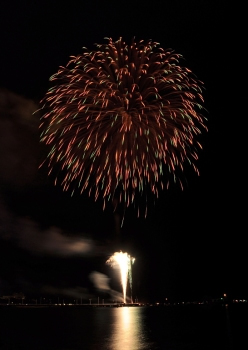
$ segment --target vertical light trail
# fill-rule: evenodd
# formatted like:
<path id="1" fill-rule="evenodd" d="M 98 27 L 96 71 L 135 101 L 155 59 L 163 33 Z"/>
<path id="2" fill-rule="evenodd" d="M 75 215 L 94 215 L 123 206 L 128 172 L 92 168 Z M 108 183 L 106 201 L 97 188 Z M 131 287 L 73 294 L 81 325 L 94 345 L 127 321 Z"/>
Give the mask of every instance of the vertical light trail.
<path id="1" fill-rule="evenodd" d="M 121 277 L 121 283 L 123 291 L 123 303 L 126 303 L 127 283 L 129 279 L 129 281 L 131 293 L 131 303 L 132 301 L 132 271 L 131 267 L 135 260 L 135 258 L 132 258 L 128 253 L 124 253 L 121 251 L 113 254 L 106 262 L 106 263 L 111 265 L 113 267 L 117 265 L 119 266 Z"/>

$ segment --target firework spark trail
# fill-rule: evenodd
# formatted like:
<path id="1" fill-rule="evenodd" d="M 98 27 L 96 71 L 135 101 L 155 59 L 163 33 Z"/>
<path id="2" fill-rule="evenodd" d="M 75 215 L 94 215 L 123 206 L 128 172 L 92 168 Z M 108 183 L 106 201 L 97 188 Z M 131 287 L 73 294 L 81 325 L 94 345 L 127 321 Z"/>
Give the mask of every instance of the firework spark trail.
<path id="1" fill-rule="evenodd" d="M 58 162 L 62 170 L 62 185 L 64 190 L 72 189 L 72 194 L 77 186 L 81 193 L 87 189 L 96 201 L 100 195 L 105 205 L 105 200 L 113 200 L 118 194 L 119 200 L 126 207 L 135 202 L 136 194 L 142 194 L 149 188 L 157 198 L 160 190 L 169 186 L 171 173 L 174 180 L 180 177 L 176 174 L 183 171 L 184 162 L 191 164 L 196 171 L 197 150 L 202 147 L 196 139 L 203 129 L 207 129 L 205 123 L 206 119 L 201 113 L 203 100 L 202 91 L 203 83 L 197 79 L 189 69 L 178 65 L 182 56 L 170 49 L 164 50 L 157 43 L 150 40 L 136 43 L 134 39 L 129 46 L 121 38 L 114 43 L 110 38 L 106 44 L 97 44 L 97 50 L 90 52 L 84 47 L 82 55 L 72 56 L 66 67 L 61 67 L 50 79 L 55 84 L 46 94 L 42 102 L 43 115 L 41 119 L 41 141 L 48 145 L 50 149 L 47 160 L 50 172 Z"/>
<path id="2" fill-rule="evenodd" d="M 132 301 L 132 271 L 131 267 L 135 260 L 135 259 L 131 257 L 128 253 L 124 253 L 120 251 L 115 253 L 105 262 L 113 267 L 117 265 L 118 265 L 120 269 L 121 279 L 121 283 L 123 291 L 123 302 L 126 303 L 127 282 L 129 281 L 130 286 L 131 298 L 131 303 Z"/>

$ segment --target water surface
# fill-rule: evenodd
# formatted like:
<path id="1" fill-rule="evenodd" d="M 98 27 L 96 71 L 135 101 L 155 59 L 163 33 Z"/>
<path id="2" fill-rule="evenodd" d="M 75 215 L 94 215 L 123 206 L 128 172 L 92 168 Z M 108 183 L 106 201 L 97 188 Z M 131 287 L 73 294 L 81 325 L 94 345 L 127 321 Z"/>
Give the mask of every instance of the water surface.
<path id="1" fill-rule="evenodd" d="M 221 305 L 214 306 L 198 305 L 181 305 L 179 306 L 153 306 L 125 307 L 96 307 L 74 306 L 42 307 L 27 307 L 23 306 L 17 307 L 0 307 L 0 350 L 7 350 L 125 350 L 224 350 L 228 349 L 239 350 L 248 348 L 246 318 L 248 309 L 248 305 L 231 305 L 227 306 Z"/>

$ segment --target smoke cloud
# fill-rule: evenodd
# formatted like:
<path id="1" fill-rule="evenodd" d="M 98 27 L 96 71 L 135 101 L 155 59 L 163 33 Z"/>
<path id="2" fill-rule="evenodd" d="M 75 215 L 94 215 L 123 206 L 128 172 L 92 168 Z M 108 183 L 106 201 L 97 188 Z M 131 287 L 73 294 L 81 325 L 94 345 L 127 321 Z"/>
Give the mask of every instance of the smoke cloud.
<path id="1" fill-rule="evenodd" d="M 1 202 L 0 205 L 0 238 L 7 240 L 9 240 L 20 247 L 29 251 L 34 254 L 44 254 L 56 256 L 71 256 L 80 255 L 80 256 L 91 253 L 93 254 L 95 245 L 91 239 L 74 236 L 70 236 L 62 232 L 59 228 L 51 227 L 46 230 L 43 230 L 39 228 L 38 224 L 27 218 L 18 218 L 7 210 Z"/>
<path id="2" fill-rule="evenodd" d="M 33 113 L 37 110 L 38 106 L 34 101 L 30 100 L 4 89 L 0 89 L 0 174 L 0 188 L 4 186 L 22 186 L 26 185 L 35 179 L 38 167 L 37 164 L 39 148 L 39 136 L 38 132 L 39 120 L 38 115 L 34 116 Z"/>

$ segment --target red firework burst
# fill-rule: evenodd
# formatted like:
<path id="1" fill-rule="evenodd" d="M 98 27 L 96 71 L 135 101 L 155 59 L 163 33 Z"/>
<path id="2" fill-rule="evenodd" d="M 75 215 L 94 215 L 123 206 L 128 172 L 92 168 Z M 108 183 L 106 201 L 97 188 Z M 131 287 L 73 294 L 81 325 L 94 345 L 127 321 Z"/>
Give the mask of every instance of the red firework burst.
<path id="1" fill-rule="evenodd" d="M 106 200 L 112 200 L 118 192 L 120 202 L 127 207 L 135 200 L 136 194 L 150 188 L 157 198 L 160 189 L 169 184 L 169 174 L 175 175 L 178 169 L 182 171 L 185 162 L 190 163 L 198 173 L 195 163 L 200 144 L 197 138 L 202 129 L 206 129 L 205 118 L 201 113 L 203 100 L 202 91 L 203 85 L 188 68 L 180 66 L 179 61 L 183 57 L 170 49 L 164 50 L 157 43 L 150 40 L 146 42 L 142 41 L 128 45 L 121 38 L 115 42 L 110 38 L 106 44 L 96 44 L 97 50 L 90 52 L 84 47 L 82 54 L 72 57 L 66 67 L 62 67 L 49 79 L 55 83 L 42 100 L 44 113 L 41 119 L 41 141 L 49 146 L 48 167 L 52 170 L 55 164 L 60 164 L 63 176 L 61 182 L 64 190 L 77 187 L 82 191 L 89 190 L 89 194 L 93 194 L 96 201 L 99 196 Z"/>

